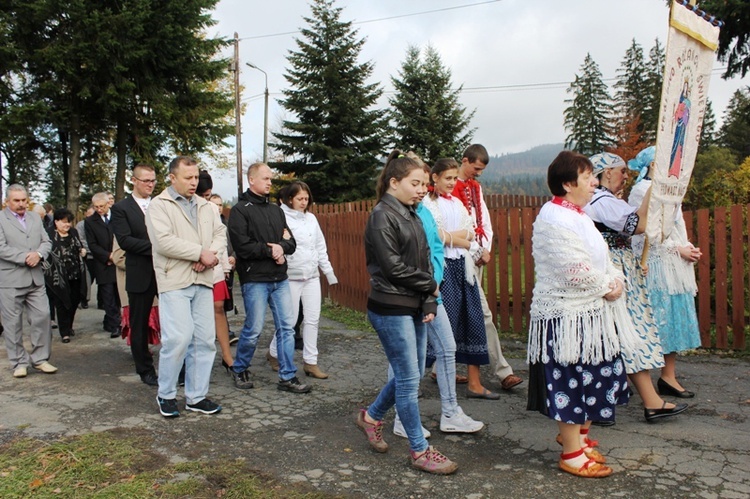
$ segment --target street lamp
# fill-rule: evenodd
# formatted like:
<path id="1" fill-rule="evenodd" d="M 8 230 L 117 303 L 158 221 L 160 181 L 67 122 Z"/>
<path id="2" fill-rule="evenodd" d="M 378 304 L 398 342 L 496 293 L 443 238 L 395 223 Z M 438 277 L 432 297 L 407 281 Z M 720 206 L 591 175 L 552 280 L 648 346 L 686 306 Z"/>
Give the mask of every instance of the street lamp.
<path id="1" fill-rule="evenodd" d="M 268 84 L 268 76 L 266 72 L 260 68 L 251 63 L 245 63 L 249 67 L 255 69 L 263 73 L 265 78 L 264 106 L 264 128 L 263 151 L 263 162 L 266 163 L 267 161 L 268 143 L 268 101 L 269 97 Z"/>

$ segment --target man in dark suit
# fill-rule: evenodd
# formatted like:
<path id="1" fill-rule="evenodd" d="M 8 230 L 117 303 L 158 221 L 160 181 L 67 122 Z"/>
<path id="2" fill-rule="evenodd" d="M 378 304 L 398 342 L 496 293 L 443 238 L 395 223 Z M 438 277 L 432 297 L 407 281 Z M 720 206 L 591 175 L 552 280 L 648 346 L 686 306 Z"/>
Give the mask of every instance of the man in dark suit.
<path id="1" fill-rule="evenodd" d="M 112 259 L 113 241 L 114 236 L 110 223 L 111 214 L 107 193 L 99 192 L 92 197 L 92 204 L 95 210 L 94 214 L 85 219 L 85 225 L 86 239 L 93 258 L 93 270 L 99 289 L 105 313 L 103 324 L 104 330 L 110 333 L 110 337 L 115 338 L 120 335 L 120 324 L 121 318 L 119 297 L 117 293 L 116 278 L 116 269 Z"/>
<path id="2" fill-rule="evenodd" d="M 52 374 L 58 370 L 48 362 L 51 351 L 50 310 L 46 293 L 44 277 L 41 262 L 50 255 L 51 245 L 47 232 L 43 230 L 41 218 L 33 213 L 27 213 L 28 197 L 26 189 L 18 184 L 11 184 L 7 190 L 6 202 L 7 207 L 0 212 L 0 311 L 5 329 L 4 339 L 7 353 L 13 369 L 13 377 L 18 378 L 26 377 L 29 364 L 42 372 Z M 25 349 L 22 334 L 22 319 L 24 312 L 31 326 L 30 332 L 31 354 Z"/>
<path id="3" fill-rule="evenodd" d="M 111 227 L 120 246 L 125 252 L 126 277 L 125 286 L 128 295 L 131 350 L 137 372 L 145 384 L 158 387 L 158 381 L 148 343 L 149 329 L 148 325 L 150 313 L 157 290 L 155 275 L 153 268 L 152 249 L 145 221 L 145 216 L 156 181 L 155 169 L 149 165 L 139 165 L 134 167 L 131 179 L 133 186 L 132 195 L 112 206 L 112 214 Z"/>

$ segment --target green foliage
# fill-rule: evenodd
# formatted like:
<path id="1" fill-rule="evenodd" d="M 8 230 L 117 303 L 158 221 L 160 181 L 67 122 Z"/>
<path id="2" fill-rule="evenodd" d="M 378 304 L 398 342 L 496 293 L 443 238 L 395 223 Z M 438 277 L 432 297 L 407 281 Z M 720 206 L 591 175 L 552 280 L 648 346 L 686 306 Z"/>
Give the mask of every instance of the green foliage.
<path id="1" fill-rule="evenodd" d="M 443 157 L 460 157 L 466 147 L 470 144 L 474 129 L 468 129 L 474 110 L 467 115 L 466 108 L 459 104 L 459 96 L 462 87 L 452 90 L 451 71 L 444 66 L 436 49 L 428 44 L 422 59 L 420 49 L 415 46 L 408 47 L 406 57 L 399 72 L 399 78 L 391 77 L 396 93 L 389 101 L 392 107 L 393 141 L 397 147 L 403 150 L 412 150 L 428 162 L 432 162 Z"/>
<path id="2" fill-rule="evenodd" d="M 612 128 L 613 104 L 606 85 L 602 79 L 602 74 L 598 66 L 588 53 L 580 70 L 581 74 L 576 74 L 575 79 L 568 88 L 567 92 L 573 94 L 574 98 L 565 100 L 569 105 L 564 112 L 564 126 L 569 132 L 565 144 L 565 148 L 573 148 L 579 152 L 588 156 L 602 151 L 612 144 L 613 132 Z"/>
<path id="3" fill-rule="evenodd" d="M 646 101 L 642 98 L 647 92 L 647 85 L 644 77 L 646 69 L 642 47 L 633 39 L 631 45 L 626 51 L 625 55 L 617 72 L 614 101 L 617 117 L 617 128 L 623 128 L 625 123 L 630 123 L 637 119 L 641 120 L 641 125 L 637 132 L 643 135 L 643 127 L 642 118 L 646 111 Z"/>
<path id="4" fill-rule="evenodd" d="M 723 123 L 719 133 L 719 137 L 718 141 L 721 146 L 730 149 L 740 161 L 750 156 L 750 86 L 743 89 L 738 89 L 733 95 L 725 111 L 724 116 Z"/>
<path id="5" fill-rule="evenodd" d="M 648 59 L 645 63 L 643 79 L 644 83 L 643 106 L 641 119 L 642 123 L 643 137 L 644 141 L 652 144 L 655 143 L 659 116 L 665 60 L 665 50 L 657 38 L 653 46 L 649 51 Z"/>
<path id="6" fill-rule="evenodd" d="M 297 50 L 290 53 L 287 59 L 289 63 L 285 77 L 290 85 L 279 102 L 294 118 L 283 122 L 282 131 L 273 134 L 278 142 L 272 145 L 286 157 L 272 165 L 285 173 L 292 173 L 309 184 L 316 199 L 322 202 L 339 202 L 372 197 L 376 171 L 385 146 L 385 132 L 387 125 L 384 110 L 372 109 L 382 92 L 378 85 L 366 83 L 373 70 L 372 62 L 357 63 L 365 39 L 357 39 L 358 32 L 352 29 L 351 22 L 340 21 L 341 9 L 333 6 L 333 0 L 312 0 L 312 16 L 305 19 L 307 26 L 301 30 L 302 37 L 296 40 Z"/>
<path id="7" fill-rule="evenodd" d="M 729 149 L 715 146 L 707 148 L 697 155 L 688 190 L 683 201 L 686 209 L 709 208 L 719 205 L 724 205 L 747 202 L 741 200 L 742 196 L 736 190 L 736 186 L 731 185 L 739 163 L 734 153 Z M 742 186 L 737 186 L 742 190 Z"/>
<path id="8" fill-rule="evenodd" d="M 719 19 L 726 24 L 720 29 L 718 55 L 719 60 L 727 63 L 727 68 L 722 78 L 727 79 L 739 75 L 744 78 L 750 69 L 750 3 L 746 0 L 703 0 L 699 2 L 699 7 Z"/>
<path id="9" fill-rule="evenodd" d="M 196 154 L 211 149 L 234 131 L 225 118 L 232 110 L 232 94 L 214 82 L 226 76 L 228 60 L 215 58 L 227 41 L 205 37 L 204 31 L 214 23 L 208 13 L 219 0 L 192 0 L 184 2 L 153 2 L 149 0 L 9 0 L 3 12 L 8 25 L 0 24 L 0 36 L 5 34 L 13 44 L 19 94 L 24 97 L 14 106 L 20 109 L 33 103 L 42 107 L 31 128 L 41 131 L 43 160 L 59 172 L 48 172 L 51 198 L 58 198 L 61 178 L 68 207 L 76 210 L 81 188 L 117 187 L 121 195 L 125 167 L 143 161 L 158 165 L 176 153 Z"/>

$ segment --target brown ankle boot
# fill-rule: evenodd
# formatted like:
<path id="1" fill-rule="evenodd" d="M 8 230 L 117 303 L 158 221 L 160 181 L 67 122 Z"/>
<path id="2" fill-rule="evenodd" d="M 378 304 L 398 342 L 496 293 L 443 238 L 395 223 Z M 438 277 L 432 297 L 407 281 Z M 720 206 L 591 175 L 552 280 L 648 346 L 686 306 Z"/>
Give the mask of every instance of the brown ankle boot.
<path id="1" fill-rule="evenodd" d="M 274 357 L 270 354 L 270 349 L 266 354 L 266 358 L 269 364 L 273 371 L 278 372 L 279 370 L 279 364 L 278 359 Z"/>
<path id="2" fill-rule="evenodd" d="M 328 374 L 323 372 L 319 369 L 318 365 L 313 365 L 305 363 L 303 365 L 303 369 L 306 375 L 314 378 L 321 379 L 326 379 L 330 376 Z"/>

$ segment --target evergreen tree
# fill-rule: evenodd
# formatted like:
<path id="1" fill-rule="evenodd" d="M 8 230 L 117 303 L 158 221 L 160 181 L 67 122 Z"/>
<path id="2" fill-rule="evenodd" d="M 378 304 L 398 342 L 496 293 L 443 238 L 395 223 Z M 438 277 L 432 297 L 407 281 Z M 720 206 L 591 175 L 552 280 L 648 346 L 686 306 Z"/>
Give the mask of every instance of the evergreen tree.
<path id="1" fill-rule="evenodd" d="M 654 45 L 650 50 L 648 60 L 644 65 L 644 78 L 643 76 L 644 87 L 642 97 L 642 123 L 643 137 L 645 141 L 651 144 L 655 143 L 659 116 L 665 59 L 665 49 L 656 38 Z"/>
<path id="2" fill-rule="evenodd" d="M 711 100 L 707 98 L 706 107 L 701 130 L 701 135 L 698 152 L 699 154 L 708 148 L 714 146 L 716 142 L 716 120 Z"/>
<path id="3" fill-rule="evenodd" d="M 728 149 L 741 161 L 750 156 L 750 86 L 738 90 L 733 95 L 724 114 L 723 122 L 719 134 L 719 142 L 721 146 Z"/>
<path id="4" fill-rule="evenodd" d="M 631 45 L 627 50 L 620 66 L 617 70 L 614 101 L 617 117 L 617 127 L 624 127 L 626 123 L 630 123 L 637 119 L 641 124 L 637 130 L 642 135 L 642 118 L 645 113 L 644 101 L 643 97 L 646 93 L 645 70 L 645 65 L 642 47 L 633 39 Z"/>
<path id="5" fill-rule="evenodd" d="M 700 8 L 724 22 L 719 35 L 719 45 L 717 53 L 719 60 L 727 63 L 727 69 L 722 77 L 728 79 L 738 75 L 744 78 L 750 69 L 750 3 L 746 0 L 702 0 L 699 4 Z"/>
<path id="6" fill-rule="evenodd" d="M 463 151 L 470 143 L 474 130 L 468 127 L 474 111 L 467 115 L 465 108 L 458 103 L 461 87 L 452 90 L 451 71 L 444 66 L 437 51 L 429 44 L 425 50 L 423 61 L 419 48 L 415 46 L 408 46 L 406 57 L 399 72 L 399 78 L 391 77 L 396 93 L 389 101 L 392 107 L 393 140 L 397 147 L 404 150 L 412 150 L 428 161 L 432 162 L 442 157 L 460 157 Z"/>
<path id="7" fill-rule="evenodd" d="M 612 100 L 598 66 L 588 53 L 581 68 L 581 75 L 575 75 L 575 79 L 566 91 L 574 95 L 573 99 L 566 99 L 565 102 L 571 104 L 564 110 L 564 126 L 569 132 L 565 144 L 565 148 L 573 148 L 584 155 L 592 155 L 603 151 L 612 144 L 612 138 L 613 132 L 611 124 L 613 112 Z"/>
<path id="8" fill-rule="evenodd" d="M 357 38 L 358 32 L 351 27 L 352 23 L 341 21 L 341 8 L 334 7 L 334 0 L 312 0 L 312 17 L 304 18 L 308 26 L 301 30 L 302 38 L 296 39 L 297 49 L 286 57 L 290 65 L 285 76 L 290 85 L 279 102 L 297 121 L 285 120 L 281 131 L 273 134 L 278 142 L 272 145 L 291 160 L 272 164 L 286 174 L 291 172 L 309 184 L 316 199 L 326 202 L 335 202 L 367 198 L 373 195 L 374 178 L 386 143 L 385 132 L 387 125 L 384 111 L 371 109 L 383 92 L 376 83 L 366 83 L 373 71 L 373 62 L 357 63 L 365 40 Z"/>
<path id="9" fill-rule="evenodd" d="M 226 74 L 227 60 L 215 59 L 216 52 L 227 42 L 206 37 L 202 31 L 213 23 L 208 12 L 218 0 L 195 0 L 188 2 L 153 2 L 149 0 L 9 0 L 6 7 L 12 21 L 10 33 L 28 77 L 29 100 L 46 106 L 40 127 L 49 131 L 45 154 L 63 174 L 48 174 L 57 195 L 62 176 L 68 209 L 77 210 L 82 187 L 99 182 L 103 175 L 109 189 L 116 187 L 121 196 L 127 158 L 133 163 L 144 158 L 153 163 L 179 152 L 191 153 L 211 147 L 233 132 L 222 120 L 232 108 L 231 95 L 212 90 L 212 82 Z M 117 157 L 117 170 L 111 169 Z"/>

